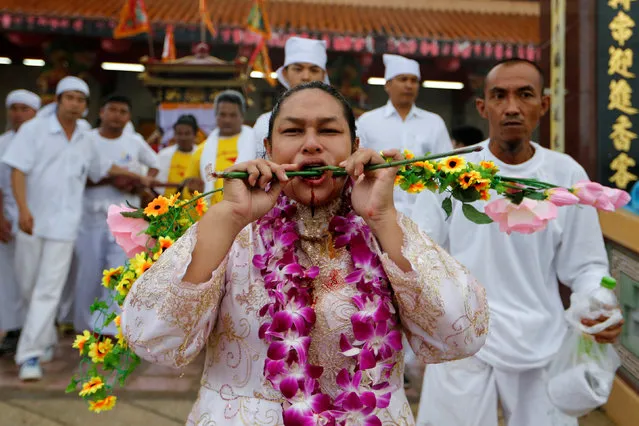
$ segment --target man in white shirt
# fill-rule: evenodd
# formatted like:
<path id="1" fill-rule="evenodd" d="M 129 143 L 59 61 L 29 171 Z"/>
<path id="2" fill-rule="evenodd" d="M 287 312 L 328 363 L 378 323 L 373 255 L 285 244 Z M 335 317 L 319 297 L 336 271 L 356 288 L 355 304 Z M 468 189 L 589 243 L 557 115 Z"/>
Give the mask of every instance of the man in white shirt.
<path id="1" fill-rule="evenodd" d="M 561 207 L 557 220 L 551 221 L 546 229 L 530 235 L 501 233 L 498 224 L 476 225 L 465 218 L 459 203 L 454 203 L 452 216 L 446 221 L 438 196 L 426 192 L 417 197 L 416 209 L 425 213 L 416 218 L 419 226 L 468 268 L 486 288 L 490 310 L 490 328 L 485 346 L 473 357 L 464 360 L 426 367 L 417 425 L 498 426 L 497 407 L 501 402 L 507 426 L 552 426 L 577 425 L 577 420 L 563 415 L 551 402 L 546 392 L 547 368 L 559 350 L 567 331 L 562 302 L 559 294 L 558 281 L 570 287 L 572 291 L 586 294 L 598 288 L 602 277 L 609 275 L 607 258 L 596 210 L 585 206 Z M 466 156 L 468 161 L 493 161 L 504 175 L 534 178 L 567 187 L 587 178 L 584 169 L 568 155 L 549 150 L 531 141 L 532 133 L 549 107 L 549 98 L 543 95 L 543 74 L 536 64 L 520 59 L 504 61 L 493 68 L 486 78 L 483 98 L 477 99 L 477 107 L 481 115 L 489 121 L 489 140 L 482 142 L 483 151 Z M 616 326 L 595 336 L 600 343 L 613 343 L 622 329 Z M 459 332 L 472 325 L 474 318 L 459 318 Z M 478 210 L 483 211 L 486 200 L 473 203 Z"/>
<path id="2" fill-rule="evenodd" d="M 11 188 L 11 168 L 5 164 L 0 163 L 0 272 L 0 324 L 0 330 L 7 332 L 0 346 L 0 356 L 15 354 L 24 318 L 24 311 L 17 282 L 14 271 L 14 258 L 15 246 L 14 237 L 17 226 L 17 207 Z M 9 130 L 0 136 L 0 158 L 4 154 L 15 134 L 22 124 L 34 117 L 41 104 L 41 99 L 37 94 L 20 88 L 9 93 L 5 102 L 8 113 Z"/>
<path id="3" fill-rule="evenodd" d="M 47 361 L 53 357 L 53 347 L 57 340 L 54 323 L 59 301 L 68 273 L 82 212 L 82 197 L 88 176 L 95 183 L 107 175 L 120 175 L 139 179 L 144 186 L 152 186 L 154 179 L 141 176 L 113 164 L 107 159 L 100 156 L 94 139 L 80 127 L 79 121 L 86 109 L 89 92 L 88 85 L 81 79 L 74 77 L 65 77 L 56 86 L 57 106 L 54 114 L 37 117 L 21 126 L 1 161 L 12 167 L 12 187 L 18 208 L 19 231 L 16 236 L 15 269 L 22 296 L 27 308 L 26 318 L 17 348 L 16 362 L 20 367 L 20 379 L 25 380 L 38 380 L 42 378 L 40 359 Z"/>
<path id="4" fill-rule="evenodd" d="M 175 144 L 160 150 L 158 155 L 159 165 L 159 171 L 157 178 L 160 182 L 164 182 L 174 185 L 181 185 L 184 181 L 193 155 L 197 148 L 195 143 L 198 130 L 199 129 L 197 120 L 192 114 L 184 114 L 179 117 L 173 126 Z M 166 197 L 174 195 L 176 192 L 181 191 L 178 186 L 169 186 L 166 188 L 156 188 L 156 191 Z"/>
<path id="5" fill-rule="evenodd" d="M 419 108 L 415 105 L 421 80 L 420 66 L 417 61 L 396 55 L 384 54 L 383 58 L 385 66 L 385 90 L 389 97 L 387 104 L 381 107 L 365 113 L 357 120 L 357 130 L 361 142 L 361 146 L 379 151 L 396 148 L 410 150 L 416 155 L 435 154 L 452 150 L 452 144 L 445 123 L 439 115 Z M 412 218 L 411 213 L 411 207 L 414 201 L 414 197 L 401 191 L 396 191 L 395 198 L 397 209 Z"/>
<path id="6" fill-rule="evenodd" d="M 90 313 L 89 308 L 96 298 L 103 300 L 112 300 L 108 290 L 100 284 L 104 270 L 124 265 L 127 259 L 125 252 L 116 243 L 106 223 L 108 207 L 113 204 L 119 205 L 128 203 L 135 206 L 140 206 L 140 197 L 135 194 L 136 189 L 135 180 L 121 177 L 108 177 L 96 183 L 88 182 L 84 194 L 82 218 L 79 233 L 75 245 L 73 266 L 70 273 L 71 287 L 74 291 L 73 323 L 76 331 L 81 331 L 86 329 L 95 330 L 97 323 L 105 319 Z M 97 142 L 97 150 L 101 156 L 116 165 L 136 173 L 141 173 L 141 165 L 148 167 L 147 175 L 153 177 L 157 175 L 159 166 L 157 155 L 141 136 L 134 132 L 127 132 L 125 125 L 130 122 L 132 105 L 130 99 L 125 96 L 112 95 L 104 100 L 100 109 L 100 127 L 89 132 Z M 104 335 L 117 335 L 115 323 L 106 328 L 100 328 Z"/>
<path id="7" fill-rule="evenodd" d="M 287 89 L 291 89 L 301 84 L 314 81 L 322 81 L 327 84 L 330 84 L 326 68 L 327 59 L 326 44 L 325 40 L 317 40 L 299 37 L 292 37 L 286 40 L 284 65 L 276 70 L 278 81 Z M 261 115 L 257 120 L 253 128 L 255 132 L 255 146 L 256 150 L 251 158 L 246 158 L 240 159 L 243 161 L 265 157 L 264 139 L 267 138 L 269 122 L 272 112 L 270 111 Z"/>

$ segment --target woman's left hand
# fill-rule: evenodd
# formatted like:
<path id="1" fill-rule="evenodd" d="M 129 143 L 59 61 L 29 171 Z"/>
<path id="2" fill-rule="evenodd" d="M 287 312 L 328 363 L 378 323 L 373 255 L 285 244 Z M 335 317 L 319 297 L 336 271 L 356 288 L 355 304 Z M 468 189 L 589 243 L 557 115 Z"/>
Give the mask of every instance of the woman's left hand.
<path id="1" fill-rule="evenodd" d="M 376 151 L 369 149 L 360 149 L 354 153 L 345 161 L 340 164 L 355 181 L 353 187 L 351 199 L 353 208 L 357 214 L 363 218 L 373 229 L 377 223 L 382 223 L 389 220 L 396 221 L 396 211 L 393 199 L 394 182 L 398 167 L 385 168 L 372 171 L 364 171 L 365 166 L 373 164 L 384 164 L 384 158 Z M 403 155 L 397 150 L 383 151 L 384 156 L 394 161 L 403 160 Z"/>

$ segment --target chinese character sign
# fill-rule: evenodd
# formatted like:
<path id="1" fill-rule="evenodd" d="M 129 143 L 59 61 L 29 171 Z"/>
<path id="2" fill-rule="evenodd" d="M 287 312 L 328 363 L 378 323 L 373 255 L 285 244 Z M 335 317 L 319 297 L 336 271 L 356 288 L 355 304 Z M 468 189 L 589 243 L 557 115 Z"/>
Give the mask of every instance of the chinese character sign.
<path id="1" fill-rule="evenodd" d="M 602 184 L 626 190 L 631 193 L 633 199 L 629 207 L 639 215 L 639 187 L 637 183 L 639 172 L 637 161 L 639 157 L 639 144 L 637 131 L 639 127 L 639 83 L 637 79 L 639 67 L 633 57 L 639 53 L 639 0 L 603 0 L 598 3 L 597 23 L 598 39 L 597 47 L 598 51 L 597 81 L 598 91 L 598 120 L 599 170 L 600 180 Z"/>

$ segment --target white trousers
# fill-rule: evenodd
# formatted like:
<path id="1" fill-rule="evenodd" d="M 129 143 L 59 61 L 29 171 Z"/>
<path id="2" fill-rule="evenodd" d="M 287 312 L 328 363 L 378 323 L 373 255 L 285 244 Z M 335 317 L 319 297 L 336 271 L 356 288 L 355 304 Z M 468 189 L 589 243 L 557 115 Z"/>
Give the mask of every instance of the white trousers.
<path id="1" fill-rule="evenodd" d="M 417 426 L 498 426 L 498 404 L 501 404 L 507 426 L 578 426 L 577 419 L 566 416 L 553 406 L 547 395 L 546 388 L 546 372 L 544 368 L 518 372 L 507 372 L 497 370 L 474 357 L 463 360 L 427 366 L 424 379 L 417 420 Z"/>
<path id="2" fill-rule="evenodd" d="M 93 224 L 82 228 L 76 242 L 74 261 L 75 271 L 70 275 L 75 277 L 75 293 L 73 323 L 76 330 L 81 331 L 87 329 L 95 331 L 97 325 L 104 334 L 116 335 L 117 331 L 116 325 L 112 323 L 104 329 L 101 324 L 105 319 L 97 313 L 91 314 L 90 307 L 96 299 L 103 300 L 109 303 L 113 300 L 113 296 L 108 289 L 104 288 L 101 283 L 104 270 L 124 265 L 127 259 L 125 252 L 116 243 L 105 222 L 104 224 Z M 119 312 L 119 308 L 114 302 L 111 308 Z"/>
<path id="3" fill-rule="evenodd" d="M 57 343 L 57 336 L 54 324 L 61 294 L 68 275 L 73 248 L 73 242 L 52 240 L 29 235 L 19 231 L 16 236 L 15 269 L 23 300 L 27 309 L 26 319 L 20 338 L 15 359 L 17 364 L 21 364 L 30 358 L 42 356 L 46 348 Z"/>
<path id="4" fill-rule="evenodd" d="M 15 273 L 14 265 L 15 257 L 15 239 L 7 243 L 0 242 L 0 330 L 7 331 L 16 330 L 22 328 L 24 320 L 24 308 L 23 303 Z"/>

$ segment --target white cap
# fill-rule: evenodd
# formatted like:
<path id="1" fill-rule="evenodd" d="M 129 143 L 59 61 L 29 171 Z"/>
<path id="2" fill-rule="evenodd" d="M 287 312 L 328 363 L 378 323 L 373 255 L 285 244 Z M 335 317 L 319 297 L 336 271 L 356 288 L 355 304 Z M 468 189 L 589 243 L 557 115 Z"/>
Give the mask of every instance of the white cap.
<path id="1" fill-rule="evenodd" d="M 284 65 L 276 70 L 277 77 L 281 84 L 289 90 L 290 86 L 283 75 L 283 70 L 288 66 L 295 63 L 309 63 L 317 66 L 325 71 L 324 84 L 330 84 L 326 69 L 327 58 L 326 47 L 326 41 L 299 37 L 291 37 L 286 41 L 285 48 L 285 60 Z"/>
<path id="2" fill-rule="evenodd" d="M 71 76 L 67 76 L 59 81 L 56 88 L 56 96 L 68 91 L 78 91 L 89 97 L 89 88 L 86 82 L 81 79 L 77 77 Z"/>
<path id="3" fill-rule="evenodd" d="M 41 101 L 40 97 L 36 94 L 30 91 L 22 89 L 18 89 L 11 92 L 7 95 L 5 104 L 7 108 L 15 104 L 24 104 L 30 107 L 35 110 L 39 109 L 41 105 Z"/>
<path id="4" fill-rule="evenodd" d="M 397 55 L 389 54 L 383 54 L 383 60 L 385 67 L 385 80 L 388 81 L 400 75 L 405 74 L 413 75 L 420 79 L 421 77 L 419 64 L 417 61 Z"/>

